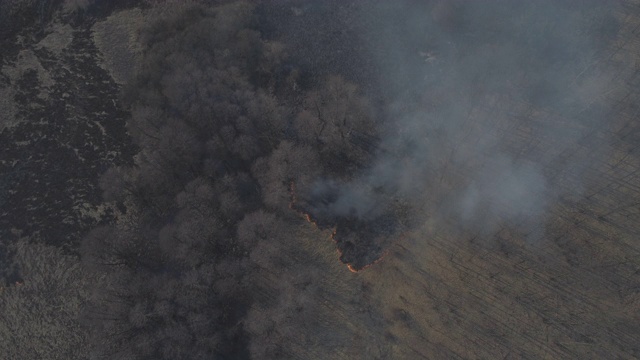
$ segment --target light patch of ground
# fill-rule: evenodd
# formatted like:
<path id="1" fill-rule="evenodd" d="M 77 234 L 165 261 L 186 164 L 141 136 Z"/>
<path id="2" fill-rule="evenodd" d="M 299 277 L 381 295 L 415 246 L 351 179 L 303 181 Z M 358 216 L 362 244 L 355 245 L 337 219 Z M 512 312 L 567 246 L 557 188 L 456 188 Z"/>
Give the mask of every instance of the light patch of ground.
<path id="1" fill-rule="evenodd" d="M 9 84 L 14 84 L 21 79 L 24 74 L 29 71 L 36 71 L 38 78 L 39 90 L 38 97 L 42 99 L 47 99 L 49 95 L 46 88 L 54 85 L 54 81 L 47 70 L 43 67 L 35 53 L 30 49 L 23 49 L 19 54 L 16 61 L 12 64 L 4 64 L 0 69 L 0 76 L 4 76 L 9 79 Z M 9 87 L 0 87 L 0 130 L 16 126 L 21 120 L 17 118 L 17 108 L 14 100 L 15 92 L 10 85 Z"/>
<path id="2" fill-rule="evenodd" d="M 23 49 L 18 55 L 16 63 L 12 66 L 3 66 L 2 71 L 4 74 L 8 75 L 12 83 L 13 83 L 22 77 L 27 71 L 34 70 L 37 72 L 39 81 L 41 87 L 46 87 L 53 86 L 55 82 L 44 68 L 35 54 L 31 49 Z M 41 94 L 42 96 L 46 96 L 45 94 Z"/>
<path id="3" fill-rule="evenodd" d="M 74 209 L 77 214 L 79 214 L 79 217 L 86 218 L 90 218 L 98 222 L 102 219 L 105 214 L 107 210 L 112 207 L 108 204 L 101 204 L 97 206 L 86 202 L 81 202 L 74 205 Z"/>
<path id="4" fill-rule="evenodd" d="M 146 22 L 146 17 L 142 10 L 138 9 L 131 9 L 114 13 L 105 20 L 95 24 L 92 29 L 93 38 L 96 45 L 103 56 L 101 66 L 109 72 L 117 83 L 124 84 L 135 73 L 135 64 L 139 63 L 142 49 L 138 40 L 138 31 Z"/>
<path id="5" fill-rule="evenodd" d="M 51 52 L 55 53 L 56 55 L 60 55 L 63 49 L 67 47 L 71 44 L 73 37 L 73 31 L 72 27 L 68 24 L 53 24 L 51 30 L 52 32 L 43 39 L 37 44 L 36 43 L 36 48 L 44 48 Z"/>

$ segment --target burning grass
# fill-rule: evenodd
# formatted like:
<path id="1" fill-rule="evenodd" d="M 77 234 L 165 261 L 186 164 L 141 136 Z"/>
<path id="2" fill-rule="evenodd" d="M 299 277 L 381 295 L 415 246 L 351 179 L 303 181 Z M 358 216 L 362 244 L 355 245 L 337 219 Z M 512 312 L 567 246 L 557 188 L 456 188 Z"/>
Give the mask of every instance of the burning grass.
<path id="1" fill-rule="evenodd" d="M 350 271 L 357 272 L 365 269 L 381 261 L 387 253 L 387 249 L 394 239 L 399 238 L 400 224 L 398 212 L 391 209 L 385 209 L 377 216 L 370 218 L 363 218 L 353 215 L 338 215 L 319 210 L 314 204 L 324 199 L 313 198 L 303 201 L 299 201 L 295 183 L 291 182 L 290 187 L 291 200 L 289 207 L 303 216 L 306 220 L 322 230 L 332 229 L 331 238 L 336 245 L 340 261 L 346 265 Z"/>

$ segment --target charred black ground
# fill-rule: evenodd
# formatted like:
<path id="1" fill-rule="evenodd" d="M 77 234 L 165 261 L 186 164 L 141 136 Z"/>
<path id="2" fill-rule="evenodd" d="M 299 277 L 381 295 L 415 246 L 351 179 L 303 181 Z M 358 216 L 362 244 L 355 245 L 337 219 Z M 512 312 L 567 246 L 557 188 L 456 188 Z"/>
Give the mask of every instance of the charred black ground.
<path id="1" fill-rule="evenodd" d="M 332 230 L 331 238 L 335 243 L 340 254 L 339 260 L 345 264 L 353 271 L 359 271 L 381 260 L 388 248 L 402 233 L 401 229 L 408 219 L 400 206 L 391 207 L 381 201 L 379 205 L 387 208 L 375 209 L 374 213 L 364 214 L 358 214 L 356 207 L 345 203 L 345 210 L 338 213 L 332 210 L 339 199 L 340 188 L 335 186 L 325 186 L 319 191 L 317 186 L 306 196 L 301 196 L 295 193 L 296 186 L 292 184 L 291 188 L 292 194 L 291 208 L 300 213 L 310 222 L 316 225 L 320 230 Z M 384 196 L 381 189 L 379 196 Z"/>

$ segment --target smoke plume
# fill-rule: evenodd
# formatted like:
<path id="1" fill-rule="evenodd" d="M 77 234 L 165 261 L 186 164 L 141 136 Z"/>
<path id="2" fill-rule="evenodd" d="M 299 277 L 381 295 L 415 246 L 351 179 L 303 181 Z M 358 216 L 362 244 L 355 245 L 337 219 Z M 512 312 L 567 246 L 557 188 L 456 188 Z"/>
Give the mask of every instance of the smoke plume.
<path id="1" fill-rule="evenodd" d="M 397 203 L 409 204 L 416 220 L 437 216 L 453 219 L 457 226 L 474 231 L 489 230 L 497 224 L 537 226 L 544 220 L 544 215 L 559 197 L 573 195 L 584 187 L 579 175 L 598 157 L 606 153 L 607 143 L 591 136 L 597 128 L 607 125 L 605 117 L 610 77 L 601 55 L 606 37 L 615 35 L 617 22 L 596 4 L 548 1 L 531 3 L 506 1 L 476 2 L 439 2 L 421 5 L 411 1 L 381 2 L 361 9 L 362 37 L 372 61 L 379 70 L 375 85 L 378 101 L 383 104 L 384 125 L 373 164 L 366 170 L 353 175 L 348 182 L 326 179 L 318 180 L 312 192 L 313 213 L 325 218 L 348 216 L 371 222 L 387 212 L 395 211 Z M 595 148 L 586 157 L 568 151 L 577 143 L 589 144 Z"/>

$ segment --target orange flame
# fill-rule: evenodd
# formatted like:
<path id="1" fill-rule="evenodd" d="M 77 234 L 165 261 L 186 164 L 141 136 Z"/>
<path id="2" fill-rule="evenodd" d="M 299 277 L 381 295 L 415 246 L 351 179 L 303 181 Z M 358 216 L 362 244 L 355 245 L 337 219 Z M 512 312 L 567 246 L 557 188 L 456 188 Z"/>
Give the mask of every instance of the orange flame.
<path id="1" fill-rule="evenodd" d="M 313 218 L 311 214 L 305 212 L 301 209 L 296 206 L 297 199 L 296 195 L 295 186 L 295 182 L 291 180 L 289 189 L 291 202 L 289 204 L 289 208 L 296 211 L 304 217 L 306 221 L 314 225 L 314 227 L 319 228 L 317 221 Z M 389 251 L 385 250 L 382 255 L 371 263 L 365 266 L 360 269 L 356 269 L 352 264 L 347 263 L 346 266 L 352 273 L 356 273 L 364 270 L 382 261 Z M 336 250 L 340 258 L 342 258 L 343 252 L 337 245 L 337 241 L 335 238 L 338 229 L 334 227 L 330 236 L 330 238 L 336 245 Z"/>

